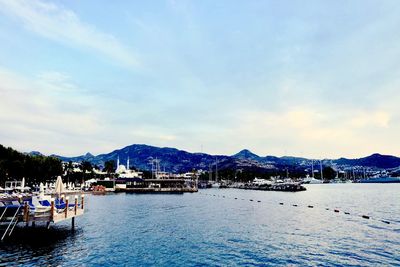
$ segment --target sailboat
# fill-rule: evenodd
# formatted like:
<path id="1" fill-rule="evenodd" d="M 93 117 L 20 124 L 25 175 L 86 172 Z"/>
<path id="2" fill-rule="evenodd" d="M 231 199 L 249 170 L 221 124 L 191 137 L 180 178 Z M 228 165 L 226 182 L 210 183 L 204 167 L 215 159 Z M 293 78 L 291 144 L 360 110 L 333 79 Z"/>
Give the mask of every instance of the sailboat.
<path id="1" fill-rule="evenodd" d="M 322 184 L 323 182 L 323 180 L 316 179 L 314 176 L 314 160 L 312 160 L 312 174 L 311 178 L 308 174 L 303 180 L 302 183 L 305 184 Z M 322 162 L 321 164 L 321 179 L 322 177 Z"/>
<path id="2" fill-rule="evenodd" d="M 216 168 L 215 166 L 216 170 L 215 180 L 212 184 L 212 188 L 220 188 L 220 183 L 218 181 L 218 162 L 217 158 L 215 162 Z"/>

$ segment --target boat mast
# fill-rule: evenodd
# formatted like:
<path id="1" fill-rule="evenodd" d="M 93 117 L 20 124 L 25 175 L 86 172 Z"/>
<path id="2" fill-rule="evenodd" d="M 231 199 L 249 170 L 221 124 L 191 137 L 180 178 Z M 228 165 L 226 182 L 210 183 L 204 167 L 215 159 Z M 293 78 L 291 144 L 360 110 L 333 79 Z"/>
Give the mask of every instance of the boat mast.
<path id="1" fill-rule="evenodd" d="M 218 179 L 218 161 L 216 157 L 216 175 L 215 180 L 217 183 Z"/>
<path id="2" fill-rule="evenodd" d="M 312 169 L 312 177 L 314 180 L 314 169 L 313 160 L 311 160 L 312 166 L 311 165 Z"/>
<path id="3" fill-rule="evenodd" d="M 320 165 L 321 177 L 321 181 L 324 181 L 323 174 L 322 161 L 321 159 L 320 161 Z"/>

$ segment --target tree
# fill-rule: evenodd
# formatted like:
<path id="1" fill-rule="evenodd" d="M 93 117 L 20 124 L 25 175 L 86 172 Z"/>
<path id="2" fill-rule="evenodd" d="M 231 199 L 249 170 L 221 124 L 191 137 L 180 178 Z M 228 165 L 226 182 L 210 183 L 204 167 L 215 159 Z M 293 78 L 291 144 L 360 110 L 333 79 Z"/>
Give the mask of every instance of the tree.
<path id="1" fill-rule="evenodd" d="M 67 181 L 69 184 L 71 173 L 73 172 L 74 168 L 72 162 L 73 161 L 69 161 L 67 165 L 65 166 L 65 170 L 67 177 L 68 181 Z"/>
<path id="2" fill-rule="evenodd" d="M 114 160 L 108 160 L 110 161 L 106 161 L 104 165 L 103 171 L 108 173 L 106 174 L 109 174 L 114 173 L 116 168 L 116 165 Z"/>
<path id="3" fill-rule="evenodd" d="M 30 184 L 35 183 L 44 182 L 51 179 L 53 180 L 56 176 L 61 175 L 63 171 L 61 162 L 59 159 L 52 157 L 48 157 L 41 155 L 27 155 L 19 152 L 11 148 L 7 148 L 1 145 L 0 146 L 0 184 L 2 184 L 7 180 L 22 179 L 22 177 L 25 177 L 27 183 Z"/>
<path id="4" fill-rule="evenodd" d="M 86 174 L 88 172 L 92 173 L 93 172 L 93 168 L 91 163 L 88 161 L 82 161 L 81 165 L 80 166 L 81 169 L 83 173 L 82 179 L 85 180 Z"/>

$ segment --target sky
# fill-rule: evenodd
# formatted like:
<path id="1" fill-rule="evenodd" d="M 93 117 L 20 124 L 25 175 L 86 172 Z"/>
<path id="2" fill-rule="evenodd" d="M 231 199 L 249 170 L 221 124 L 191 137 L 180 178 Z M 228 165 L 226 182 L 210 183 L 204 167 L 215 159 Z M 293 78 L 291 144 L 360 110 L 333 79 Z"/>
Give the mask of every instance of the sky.
<path id="1" fill-rule="evenodd" d="M 376 152 L 400 156 L 400 15 L 400 1 L 298 1 L 252 0 L 248 1 L 214 0 L 121 1 L 75 0 L 66 1 L 0 0 L 0 144 L 20 150 L 72 156 L 86 153 L 101 154 L 132 144 L 145 144 L 164 147 L 174 147 L 188 151 L 230 155 L 246 148 L 260 155 L 289 155 L 319 158 L 362 157 Z"/>

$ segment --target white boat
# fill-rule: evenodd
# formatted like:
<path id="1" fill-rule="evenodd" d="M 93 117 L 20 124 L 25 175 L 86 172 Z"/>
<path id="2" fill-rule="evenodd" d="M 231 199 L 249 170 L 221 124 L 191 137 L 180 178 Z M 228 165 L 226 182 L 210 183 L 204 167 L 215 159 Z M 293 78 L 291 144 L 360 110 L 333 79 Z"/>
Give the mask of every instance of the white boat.
<path id="1" fill-rule="evenodd" d="M 212 183 L 211 187 L 214 188 L 220 188 L 220 183 L 219 182 L 215 182 L 213 183 Z"/>
<path id="2" fill-rule="evenodd" d="M 272 181 L 266 179 L 254 178 L 253 182 L 251 182 L 255 185 L 261 186 L 262 185 L 271 185 L 272 183 Z"/>
<path id="3" fill-rule="evenodd" d="M 313 177 L 309 177 L 307 174 L 307 177 L 302 180 L 302 184 L 322 184 L 323 182 L 322 180 L 316 179 Z"/>

